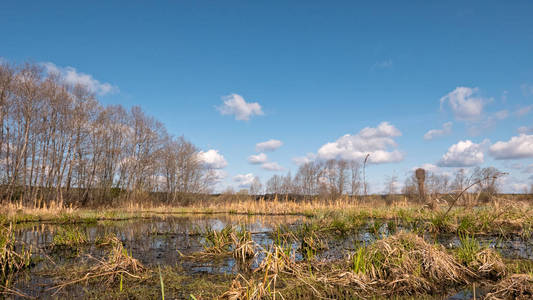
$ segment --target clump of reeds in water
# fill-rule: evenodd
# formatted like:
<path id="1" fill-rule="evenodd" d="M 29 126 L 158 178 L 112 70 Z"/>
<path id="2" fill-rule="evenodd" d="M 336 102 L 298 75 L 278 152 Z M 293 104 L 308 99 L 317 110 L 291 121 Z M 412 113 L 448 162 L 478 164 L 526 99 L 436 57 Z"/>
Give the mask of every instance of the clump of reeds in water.
<path id="1" fill-rule="evenodd" d="M 114 237 L 111 241 L 112 247 L 106 259 L 100 259 L 88 256 L 92 260 L 96 261 L 96 265 L 78 272 L 78 274 L 72 274 L 79 278 L 64 282 L 50 289 L 56 289 L 56 293 L 67 286 L 81 282 L 85 282 L 92 279 L 105 279 L 105 282 L 111 283 L 123 276 L 127 276 L 138 279 L 142 278 L 141 273 L 145 271 L 146 269 L 137 259 L 133 258 L 123 246 L 122 242 L 118 238 Z"/>
<path id="2" fill-rule="evenodd" d="M 363 250 L 360 254 L 358 271 L 372 281 L 378 281 L 379 286 L 386 287 L 385 291 L 404 294 L 428 293 L 440 290 L 447 285 L 467 282 L 469 277 L 475 275 L 465 267 L 459 263 L 441 247 L 429 244 L 420 237 L 414 234 L 403 232 L 381 240 Z"/>
<path id="3" fill-rule="evenodd" d="M 24 246 L 18 253 L 15 248 L 15 238 L 11 223 L 8 227 L 0 227 L 0 267 L 1 271 L 0 278 L 0 283 L 5 290 L 10 284 L 15 274 L 24 269 L 30 266 L 31 260 L 31 249 L 24 249 Z"/>
<path id="4" fill-rule="evenodd" d="M 459 234 L 460 245 L 456 250 L 456 256 L 459 262 L 466 266 L 479 277 L 490 279 L 498 279 L 504 277 L 507 273 L 507 268 L 500 255 L 493 249 L 481 245 L 474 237 L 463 234 Z"/>
<path id="5" fill-rule="evenodd" d="M 186 256 L 180 253 L 183 257 L 196 258 L 196 259 L 211 258 L 218 256 L 231 255 L 239 262 L 244 262 L 256 256 L 256 251 L 257 245 L 252 239 L 252 233 L 243 226 L 238 230 L 229 224 L 221 230 L 214 230 L 210 228 L 206 228 L 203 232 L 199 232 L 203 236 L 204 250 L 189 256 Z"/>
<path id="6" fill-rule="evenodd" d="M 82 231 L 76 226 L 68 226 L 64 227 L 59 227 L 53 238 L 52 245 L 51 243 L 52 248 L 69 248 L 76 249 L 80 245 L 88 243 L 89 239 L 86 233 Z"/>
<path id="7" fill-rule="evenodd" d="M 225 253 L 227 252 L 231 243 L 231 234 L 233 230 L 232 226 L 229 225 L 219 231 L 208 228 L 202 233 L 205 241 L 204 250 L 204 254 L 211 254 L 215 255 Z"/>
<path id="8" fill-rule="evenodd" d="M 119 239 L 115 237 L 112 243 L 113 245 L 106 261 L 102 261 L 95 267 L 92 269 L 97 273 L 107 273 L 111 274 L 110 279 L 115 279 L 116 276 L 122 273 L 128 275 L 132 277 L 139 277 L 135 275 L 145 270 L 145 267 L 136 259 L 132 257 Z"/>
<path id="9" fill-rule="evenodd" d="M 253 258 L 257 255 L 256 248 L 256 243 L 252 239 L 251 232 L 247 230 L 242 226 L 240 231 L 233 232 L 229 235 L 232 241 L 233 252 L 233 256 L 236 260 L 244 263 L 249 260 Z"/>

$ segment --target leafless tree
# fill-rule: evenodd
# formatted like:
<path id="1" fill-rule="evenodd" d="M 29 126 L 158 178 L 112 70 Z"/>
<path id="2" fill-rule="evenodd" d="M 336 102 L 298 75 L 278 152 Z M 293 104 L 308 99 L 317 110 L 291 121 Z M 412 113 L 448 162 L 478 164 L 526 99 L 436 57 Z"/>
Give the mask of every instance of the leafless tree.
<path id="1" fill-rule="evenodd" d="M 147 115 L 137 106 L 128 111 L 121 106 L 102 106 L 86 86 L 67 84 L 59 74 L 44 73 L 41 66 L 27 63 L 20 66 L 0 63 L 0 199 L 11 201 L 21 201 L 39 206 L 44 201 L 52 200 L 62 203 L 67 193 L 69 201 L 78 201 L 77 204 L 86 205 L 92 201 L 99 204 L 107 204 L 119 194 L 130 200 L 149 193 L 167 191 L 168 199 L 175 200 L 179 193 L 202 193 L 208 191 L 213 183 L 215 172 L 201 162 L 196 147 L 182 138 L 176 139 L 169 137 L 163 124 Z"/>
<path id="2" fill-rule="evenodd" d="M 262 185 L 259 177 L 257 176 L 255 176 L 253 181 L 250 187 L 250 194 L 253 195 L 260 195 L 262 192 Z"/>

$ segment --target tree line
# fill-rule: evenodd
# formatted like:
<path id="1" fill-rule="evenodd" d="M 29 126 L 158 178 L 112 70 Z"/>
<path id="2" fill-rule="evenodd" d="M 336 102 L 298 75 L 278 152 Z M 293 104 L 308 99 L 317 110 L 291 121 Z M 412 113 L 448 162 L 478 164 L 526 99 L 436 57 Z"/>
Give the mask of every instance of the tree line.
<path id="1" fill-rule="evenodd" d="M 300 165 L 294 177 L 290 172 L 286 175 L 273 175 L 266 183 L 264 190 L 265 194 L 286 195 L 298 195 L 310 198 L 335 199 L 344 196 L 355 197 L 366 196 L 369 185 L 364 175 L 365 163 L 340 159 L 331 159 L 324 161 L 311 161 Z M 499 179 L 505 174 L 493 167 L 476 167 L 469 170 L 461 168 L 456 170 L 453 174 L 443 174 L 421 169 L 414 170 L 407 176 L 402 187 L 399 182 L 398 177 L 394 175 L 386 177 L 382 192 L 376 194 L 381 194 L 387 202 L 393 201 L 394 197 L 400 194 L 415 202 L 424 203 L 429 200 L 438 198 L 444 195 L 450 195 L 459 193 L 473 184 L 468 190 L 470 193 L 479 194 L 477 199 L 481 201 L 488 201 L 499 192 Z M 261 194 L 263 191 L 261 181 L 256 177 L 250 187 L 250 194 Z M 421 173 L 423 178 L 417 178 Z"/>
<path id="2" fill-rule="evenodd" d="M 106 204 L 114 199 L 143 199 L 153 192 L 159 192 L 164 201 L 175 201 L 184 195 L 210 192 L 216 173 L 202 162 L 198 148 L 183 137 L 174 137 L 168 133 L 163 124 L 147 114 L 138 106 L 127 109 L 120 105 L 102 105 L 88 87 L 80 84 L 67 84 L 59 74 L 47 72 L 38 64 L 27 63 L 15 65 L 4 62 L 0 64 L 0 200 L 39 205 L 48 201 L 73 202 L 81 205 L 96 204 Z"/>

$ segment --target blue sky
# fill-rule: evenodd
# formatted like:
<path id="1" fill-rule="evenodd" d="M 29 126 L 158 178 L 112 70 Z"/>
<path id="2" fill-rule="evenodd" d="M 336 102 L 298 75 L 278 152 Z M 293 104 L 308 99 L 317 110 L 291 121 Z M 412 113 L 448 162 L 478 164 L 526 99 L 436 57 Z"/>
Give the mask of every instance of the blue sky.
<path id="1" fill-rule="evenodd" d="M 358 159 L 361 152 L 372 152 L 377 162 L 368 169 L 372 192 L 381 192 L 385 176 L 396 175 L 402 180 L 413 167 L 429 164 L 433 171 L 450 173 L 460 166 L 494 166 L 509 173 L 504 182 L 505 190 L 523 190 L 533 179 L 533 119 L 533 1 L 380 1 L 363 4 L 352 1 L 309 1 L 302 1 L 130 1 L 1 1 L 0 9 L 0 57 L 11 62 L 49 63 L 74 77 L 93 81 L 104 104 L 138 105 L 165 124 L 171 134 L 185 136 L 205 151 L 215 148 L 228 164 L 223 170 L 227 175 L 220 188 L 227 185 L 239 186 L 234 176 L 253 173 L 264 181 L 273 174 L 295 173 L 298 166 L 293 159 L 311 154 L 308 158 L 347 157 Z M 258 155 L 255 144 L 272 139 L 281 141 L 283 146 L 265 154 L 269 163 L 277 163 L 284 171 L 269 171 L 248 161 L 249 155 Z M 224 100 L 235 101 L 232 112 L 243 113 L 251 102 L 261 107 L 245 120 L 236 120 L 236 114 L 221 114 Z M 424 135 L 431 129 L 441 129 L 430 139 L 424 139 Z M 367 127 L 376 129 L 359 132 Z"/>

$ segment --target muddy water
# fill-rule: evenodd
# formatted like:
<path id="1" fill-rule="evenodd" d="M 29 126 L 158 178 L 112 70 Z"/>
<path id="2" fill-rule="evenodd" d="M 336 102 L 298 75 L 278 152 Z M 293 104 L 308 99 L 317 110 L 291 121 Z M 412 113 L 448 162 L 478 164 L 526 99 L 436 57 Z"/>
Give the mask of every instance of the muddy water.
<path id="1" fill-rule="evenodd" d="M 19 245 L 32 246 L 33 256 L 40 259 L 30 272 L 30 279 L 16 285 L 19 290 L 37 297 L 48 297 L 51 293 L 46 291 L 46 287 L 53 283 L 51 279 L 41 276 L 31 276 L 32 270 L 38 271 L 45 268 L 51 268 L 53 264 L 78 264 L 81 258 L 73 258 L 67 253 L 55 252 L 51 253 L 50 248 L 54 235 L 61 226 L 76 226 L 87 234 L 91 242 L 110 234 L 117 236 L 131 255 L 147 266 L 167 265 L 172 266 L 179 265 L 190 276 L 201 274 L 235 274 L 242 271 L 233 258 L 227 256 L 219 259 L 198 261 L 185 258 L 178 254 L 188 255 L 203 250 L 202 237 L 197 233 L 206 228 L 219 230 L 228 225 L 243 226 L 252 233 L 253 240 L 266 249 L 272 242 L 271 231 L 279 225 L 295 227 L 307 221 L 305 217 L 293 216 L 260 216 L 226 215 L 216 215 L 172 216 L 149 219 L 138 219 L 123 221 L 104 221 L 92 224 L 69 225 L 27 224 L 16 228 L 16 238 Z M 368 244 L 389 234 L 387 226 L 383 225 L 378 232 L 373 233 L 370 227 L 361 229 L 358 233 L 350 233 L 343 236 L 327 236 L 328 249 L 318 253 L 318 260 L 336 259 L 355 249 L 357 245 Z M 483 244 L 495 248 L 506 258 L 517 258 L 533 260 L 533 240 L 523 240 L 518 236 L 510 236 L 504 239 L 492 236 L 476 237 Z M 425 238 L 451 248 L 459 246 L 460 242 L 456 235 L 432 235 L 427 234 Z M 104 257 L 106 251 L 90 243 L 82 251 L 94 257 Z M 451 299 L 471 299 L 470 292 L 467 290 L 444 297 Z M 299 242 L 294 242 L 294 249 L 298 248 Z M 298 252 L 297 259 L 303 259 Z"/>

